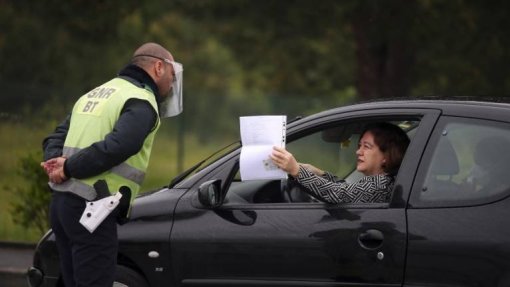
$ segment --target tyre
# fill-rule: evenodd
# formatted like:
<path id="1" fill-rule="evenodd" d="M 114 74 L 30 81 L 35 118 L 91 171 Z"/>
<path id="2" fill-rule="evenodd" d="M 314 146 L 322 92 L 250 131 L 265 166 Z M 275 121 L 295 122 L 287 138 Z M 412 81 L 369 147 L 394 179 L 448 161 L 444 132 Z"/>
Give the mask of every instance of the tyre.
<path id="1" fill-rule="evenodd" d="M 115 281 L 112 287 L 149 287 L 149 284 L 143 276 L 137 272 L 125 266 L 117 265 L 116 270 Z"/>

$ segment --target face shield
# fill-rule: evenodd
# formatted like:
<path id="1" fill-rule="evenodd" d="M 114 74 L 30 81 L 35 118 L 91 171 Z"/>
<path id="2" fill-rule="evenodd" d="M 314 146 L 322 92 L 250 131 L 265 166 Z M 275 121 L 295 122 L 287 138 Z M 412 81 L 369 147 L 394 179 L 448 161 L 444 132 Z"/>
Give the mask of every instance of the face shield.
<path id="1" fill-rule="evenodd" d="M 165 63 L 166 62 L 172 65 L 174 73 L 173 80 L 169 94 L 160 104 L 160 109 L 159 114 L 161 118 L 171 117 L 179 115 L 183 109 L 183 101 L 182 97 L 183 83 L 182 85 L 183 77 L 183 65 L 177 62 L 165 59 Z"/>

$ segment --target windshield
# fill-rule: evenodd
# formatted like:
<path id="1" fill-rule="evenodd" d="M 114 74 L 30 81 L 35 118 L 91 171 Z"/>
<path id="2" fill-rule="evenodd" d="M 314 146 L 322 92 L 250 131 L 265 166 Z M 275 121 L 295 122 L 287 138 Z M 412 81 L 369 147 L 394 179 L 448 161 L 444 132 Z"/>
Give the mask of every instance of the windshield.
<path id="1" fill-rule="evenodd" d="M 168 188 L 171 188 L 183 180 L 187 178 L 192 174 L 195 174 L 216 161 L 224 156 L 229 153 L 241 147 L 241 141 L 236 141 L 226 146 L 215 152 L 208 157 L 194 165 L 174 178 L 169 184 Z"/>

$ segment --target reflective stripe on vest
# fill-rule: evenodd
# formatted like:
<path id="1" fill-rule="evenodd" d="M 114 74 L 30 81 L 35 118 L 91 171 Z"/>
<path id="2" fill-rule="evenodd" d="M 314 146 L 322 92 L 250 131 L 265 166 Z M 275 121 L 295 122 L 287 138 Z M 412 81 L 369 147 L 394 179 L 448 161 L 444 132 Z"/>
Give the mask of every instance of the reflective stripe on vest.
<path id="1" fill-rule="evenodd" d="M 142 171 L 131 166 L 125 162 L 123 162 L 109 170 L 111 172 L 118 175 L 139 185 L 142 184 L 145 177 L 145 172 Z M 63 152 L 63 157 L 69 157 L 79 152 L 82 149 L 78 148 L 64 147 Z"/>
<path id="2" fill-rule="evenodd" d="M 94 188 L 80 181 L 73 178 L 71 178 L 59 184 L 57 184 L 50 182 L 48 183 L 51 189 L 58 191 L 65 192 L 71 192 L 89 201 L 95 200 L 97 194 Z"/>

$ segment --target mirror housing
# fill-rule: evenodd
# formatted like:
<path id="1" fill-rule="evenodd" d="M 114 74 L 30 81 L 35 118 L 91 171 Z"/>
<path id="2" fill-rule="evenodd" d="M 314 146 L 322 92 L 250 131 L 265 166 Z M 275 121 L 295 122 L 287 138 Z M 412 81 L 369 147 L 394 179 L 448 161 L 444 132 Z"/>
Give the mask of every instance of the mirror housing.
<path id="1" fill-rule="evenodd" d="M 210 180 L 203 183 L 199 186 L 198 191 L 198 197 L 200 204 L 208 208 L 215 208 L 221 205 L 220 197 L 221 198 L 221 179 L 216 179 L 214 180 Z"/>

